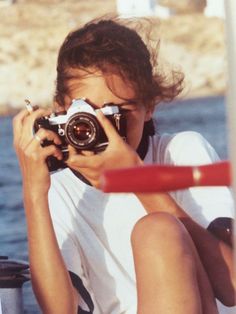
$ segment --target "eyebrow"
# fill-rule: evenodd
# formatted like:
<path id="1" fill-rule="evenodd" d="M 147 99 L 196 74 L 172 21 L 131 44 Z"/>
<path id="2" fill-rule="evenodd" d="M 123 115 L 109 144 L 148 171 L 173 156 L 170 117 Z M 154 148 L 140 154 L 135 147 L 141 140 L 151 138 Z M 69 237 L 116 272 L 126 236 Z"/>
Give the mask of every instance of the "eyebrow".
<path id="1" fill-rule="evenodd" d="M 128 105 L 137 104 L 137 101 L 133 100 L 128 100 L 130 101 L 127 101 L 119 103 L 107 102 L 109 103 L 104 103 L 103 107 L 106 106 L 121 106 Z"/>
<path id="2" fill-rule="evenodd" d="M 102 107 L 102 108 L 106 106 L 118 106 L 133 105 L 137 105 L 138 102 L 135 100 L 129 100 L 122 102 L 118 103 L 110 102 L 105 102 Z M 91 101 L 87 98 L 83 97 L 82 99 L 85 99 L 86 102 L 94 108 L 97 108 L 96 103 L 95 103 Z M 77 99 L 82 98 L 80 97 L 76 98 L 74 99 Z"/>

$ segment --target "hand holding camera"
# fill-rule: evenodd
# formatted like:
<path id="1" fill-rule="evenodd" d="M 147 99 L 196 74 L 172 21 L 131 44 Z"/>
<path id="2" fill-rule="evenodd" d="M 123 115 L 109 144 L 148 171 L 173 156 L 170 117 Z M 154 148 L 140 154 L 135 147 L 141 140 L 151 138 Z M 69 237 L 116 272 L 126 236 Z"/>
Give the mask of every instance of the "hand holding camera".
<path id="1" fill-rule="evenodd" d="M 75 149 L 71 146 L 69 146 L 69 157 L 66 162 L 70 168 L 74 170 L 85 178 L 94 187 L 101 189 L 101 176 L 105 171 L 109 169 L 113 169 L 125 167 L 131 167 L 141 165 L 142 161 L 136 151 L 125 141 L 119 136 L 109 120 L 103 114 L 100 110 L 97 114 L 97 118 L 101 125 L 108 138 L 109 143 L 104 151 L 98 154 L 95 154 L 91 151 L 83 151 L 82 154 L 78 154 Z"/>
<path id="2" fill-rule="evenodd" d="M 45 116 L 40 118 L 35 121 L 34 128 L 35 133 L 41 128 L 53 131 L 55 133 L 59 136 L 61 143 L 58 147 L 61 151 L 63 157 L 62 161 L 52 156 L 48 156 L 47 161 L 49 171 L 54 171 L 61 168 L 65 168 L 67 166 L 65 162 L 68 157 L 68 145 L 70 145 L 78 152 L 83 150 L 87 150 L 96 153 L 104 151 L 108 144 L 108 139 L 102 127 L 96 117 L 96 110 L 83 99 L 74 99 L 67 112 L 60 113 L 58 114 L 54 113 L 49 116 Z M 118 106 L 106 106 L 100 109 L 102 112 L 115 128 L 119 135 L 124 139 L 126 138 L 126 127 L 125 110 L 120 110 Z M 41 145 L 45 147 L 54 144 L 48 140 L 44 140 Z"/>
<path id="3" fill-rule="evenodd" d="M 59 137 L 53 131 L 42 129 L 35 134 L 32 133 L 34 122 L 42 116 L 46 116 L 51 114 L 51 110 L 43 108 L 39 109 L 32 108 L 32 110 L 25 109 L 21 110 L 14 118 L 13 123 L 14 147 L 16 152 L 24 181 L 24 189 L 28 189 L 29 193 L 37 199 L 37 195 L 41 195 L 47 192 L 50 186 L 50 178 L 46 161 L 48 156 L 52 156 L 58 160 L 62 159 L 62 155 L 60 150 L 56 147 L 61 144 Z M 47 138 L 54 144 L 46 147 L 41 147 L 41 141 Z"/>

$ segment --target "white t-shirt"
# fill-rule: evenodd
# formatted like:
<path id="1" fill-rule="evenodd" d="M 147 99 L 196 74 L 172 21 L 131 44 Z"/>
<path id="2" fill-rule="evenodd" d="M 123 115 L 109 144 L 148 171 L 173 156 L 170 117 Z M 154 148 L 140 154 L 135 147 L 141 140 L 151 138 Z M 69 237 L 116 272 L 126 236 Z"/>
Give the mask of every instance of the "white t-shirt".
<path id="1" fill-rule="evenodd" d="M 94 305 L 94 314 L 135 314 L 137 310 L 136 283 L 130 236 L 133 228 L 137 221 L 147 213 L 141 203 L 133 193 L 104 193 L 86 184 L 76 177 L 70 169 L 66 168 L 53 174 L 51 178 L 51 186 L 49 194 L 49 204 L 54 227 L 59 245 L 68 270 L 79 276 L 91 297 Z M 214 150 L 199 133 L 192 132 L 183 132 L 173 135 L 156 135 L 149 140 L 149 147 L 144 162 L 148 164 L 153 163 L 179 165 L 196 165 L 212 163 L 219 160 Z M 199 224 L 206 228 L 210 222 L 219 217 L 233 217 L 234 206 L 230 190 L 225 187 L 197 187 L 170 193 L 176 202 Z M 89 310 L 82 300 L 81 307 L 85 310 Z"/>

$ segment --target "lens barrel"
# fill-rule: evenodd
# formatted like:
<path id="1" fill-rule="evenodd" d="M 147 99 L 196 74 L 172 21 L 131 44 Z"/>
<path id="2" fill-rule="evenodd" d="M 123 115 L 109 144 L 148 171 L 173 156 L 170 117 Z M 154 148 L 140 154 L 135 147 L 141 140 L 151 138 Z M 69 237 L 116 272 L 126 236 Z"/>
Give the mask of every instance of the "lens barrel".
<path id="1" fill-rule="evenodd" d="M 86 112 L 79 112 L 70 117 L 65 126 L 65 136 L 69 144 L 70 144 L 77 149 L 83 150 L 87 150 L 93 148 L 96 144 L 99 138 L 100 130 L 100 126 L 98 121 L 94 115 Z"/>

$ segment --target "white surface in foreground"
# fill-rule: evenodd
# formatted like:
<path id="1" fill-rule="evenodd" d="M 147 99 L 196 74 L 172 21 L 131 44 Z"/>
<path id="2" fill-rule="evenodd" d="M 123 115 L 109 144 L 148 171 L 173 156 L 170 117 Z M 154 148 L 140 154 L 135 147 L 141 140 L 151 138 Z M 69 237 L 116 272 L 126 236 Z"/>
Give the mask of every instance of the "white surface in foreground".
<path id="1" fill-rule="evenodd" d="M 233 184 L 233 189 L 234 199 L 236 203 L 236 123 L 235 125 L 236 117 L 236 88 L 235 90 L 236 82 L 236 57 L 235 59 L 236 51 L 236 0 L 225 0 L 226 26 L 227 53 L 228 55 L 228 71 L 229 75 L 228 80 L 227 103 L 227 115 L 229 131 L 229 153 L 232 166 Z M 231 314 L 236 313 L 236 307 L 230 308 L 230 312 L 225 312 Z M 236 253 L 234 249 L 235 262 L 236 260 Z M 225 314 L 223 311 L 219 314 Z M 234 234 L 236 225 L 235 223 Z M 234 238 L 235 240 L 235 233 Z"/>

